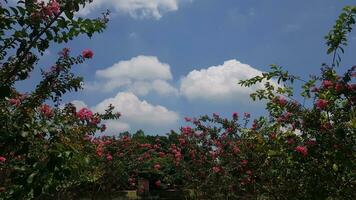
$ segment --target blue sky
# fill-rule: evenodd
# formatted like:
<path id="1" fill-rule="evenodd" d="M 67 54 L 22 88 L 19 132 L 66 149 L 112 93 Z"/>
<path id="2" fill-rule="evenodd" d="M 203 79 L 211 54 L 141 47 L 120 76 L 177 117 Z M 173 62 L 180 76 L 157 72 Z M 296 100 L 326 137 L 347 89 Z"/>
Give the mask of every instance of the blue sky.
<path id="1" fill-rule="evenodd" d="M 322 63 L 330 63 L 331 59 L 326 53 L 324 37 L 330 29 L 344 6 L 354 4 L 356 1 L 314 0 L 287 1 L 283 0 L 251 0 L 247 1 L 235 0 L 94 0 L 94 5 L 79 12 L 78 16 L 95 17 L 107 8 L 111 10 L 110 22 L 106 31 L 91 38 L 81 37 L 66 44 L 54 45 L 41 60 L 40 67 L 44 68 L 53 63 L 57 52 L 64 47 L 70 47 L 73 53 L 79 53 L 84 49 L 91 48 L 94 52 L 94 58 L 80 66 L 76 66 L 74 71 L 85 78 L 85 89 L 77 93 L 71 93 L 64 98 L 65 103 L 73 101 L 79 106 L 86 106 L 96 111 L 102 111 L 108 103 L 114 104 L 123 115 L 122 119 L 116 122 L 108 122 L 108 134 L 115 134 L 125 130 L 134 131 L 142 129 L 151 134 L 164 134 L 171 129 L 178 130 L 180 126 L 186 125 L 183 120 L 184 116 L 197 117 L 204 114 L 218 113 L 229 118 L 233 112 L 251 112 L 254 118 L 263 113 L 263 104 L 251 102 L 248 96 L 250 90 L 237 86 L 238 80 L 250 77 L 268 69 L 270 64 L 279 64 L 292 73 L 307 79 L 308 75 L 318 73 Z M 350 41 L 342 62 L 344 66 L 349 67 L 355 64 L 356 34 L 352 33 L 349 37 Z M 17 86 L 23 90 L 27 90 L 39 80 L 35 73 L 29 83 L 21 83 Z"/>

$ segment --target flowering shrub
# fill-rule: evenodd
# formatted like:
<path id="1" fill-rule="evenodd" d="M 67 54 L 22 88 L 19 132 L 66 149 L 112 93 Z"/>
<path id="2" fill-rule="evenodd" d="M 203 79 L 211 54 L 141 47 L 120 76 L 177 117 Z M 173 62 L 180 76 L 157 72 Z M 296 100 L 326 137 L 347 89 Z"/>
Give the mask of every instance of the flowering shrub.
<path id="1" fill-rule="evenodd" d="M 1 3 L 0 12 L 1 19 L 0 26 L 0 143 L 0 199 L 43 199 L 52 198 L 56 195 L 60 196 L 81 184 L 95 181 L 97 176 L 95 169 L 90 163 L 96 158 L 89 152 L 92 148 L 90 142 L 83 138 L 87 135 L 92 135 L 96 132 L 103 129 L 100 123 L 101 119 L 115 119 L 119 117 L 112 113 L 113 108 L 109 108 L 105 114 L 93 113 L 88 110 L 77 112 L 75 106 L 68 104 L 63 108 L 59 108 L 61 97 L 66 92 L 81 89 L 82 78 L 70 73 L 71 67 L 93 57 L 93 53 L 86 49 L 81 56 L 71 57 L 69 48 L 63 49 L 54 65 L 48 70 L 42 70 L 42 79 L 34 91 L 23 94 L 18 93 L 14 86 L 15 82 L 29 78 L 29 73 L 33 70 L 39 59 L 38 53 L 43 54 L 51 42 L 59 43 L 66 42 L 81 34 L 91 36 L 96 32 L 100 32 L 105 28 L 107 20 L 105 13 L 102 18 L 92 19 L 73 18 L 73 14 L 82 6 L 88 4 L 90 0 L 75 0 L 71 1 L 57 0 L 51 0 L 47 3 L 30 0 L 25 1 L 18 1 L 16 7 L 10 7 L 7 1 Z"/>
<path id="2" fill-rule="evenodd" d="M 284 71 L 278 66 L 272 66 L 272 71 L 239 83 L 244 86 L 250 86 L 259 82 L 264 82 L 266 87 L 258 90 L 250 95 L 254 99 L 265 99 L 269 117 L 262 117 L 252 121 L 252 125 L 248 127 L 251 115 L 245 112 L 241 120 L 238 113 L 232 113 L 231 119 L 225 119 L 214 113 L 212 116 L 203 116 L 197 119 L 193 118 L 184 118 L 193 125 L 182 127 L 180 133 L 170 133 L 167 138 L 169 142 L 159 147 L 154 140 L 148 143 L 134 137 L 128 136 L 119 139 L 111 138 L 105 149 L 113 156 L 110 164 L 120 163 L 128 168 L 123 172 L 117 172 L 118 167 L 111 167 L 105 171 L 117 179 L 110 183 L 119 183 L 120 174 L 128 172 L 125 177 L 127 185 L 119 186 L 126 189 L 133 188 L 140 190 L 138 183 L 139 178 L 147 178 L 153 187 L 158 188 L 164 186 L 168 188 L 188 189 L 193 191 L 193 198 L 204 199 L 340 199 L 355 199 L 355 158 L 354 153 L 356 141 L 355 131 L 356 127 L 355 114 L 355 87 L 354 83 L 356 67 L 352 67 L 343 74 L 337 75 L 336 69 L 340 64 L 341 60 L 334 56 L 331 66 L 323 65 L 320 77 L 316 76 L 311 80 L 305 81 Z M 327 37 L 328 53 L 338 54 L 347 39 L 338 40 L 351 31 L 351 26 L 355 21 L 356 7 L 346 7 L 338 20 L 337 24 Z M 292 85 L 296 79 L 303 82 L 301 97 L 294 94 Z M 295 99 L 312 100 L 311 106 L 300 103 Z M 276 80 L 278 84 L 268 83 L 271 79 Z M 122 154 L 123 150 L 128 150 L 129 154 Z"/>
<path id="3" fill-rule="evenodd" d="M 94 137 L 95 133 L 106 130 L 104 120 L 119 119 L 120 113 L 113 113 L 114 108 L 110 106 L 105 113 L 95 113 L 87 108 L 77 109 L 71 104 L 60 107 L 62 95 L 70 91 L 81 89 L 82 78 L 71 73 L 71 67 L 94 57 L 93 51 L 86 49 L 78 57 L 72 57 L 68 48 L 63 49 L 54 65 L 48 70 L 42 70 L 42 79 L 34 91 L 23 94 L 19 93 L 14 86 L 15 82 L 28 79 L 39 59 L 35 51 L 43 54 L 51 42 L 59 43 L 66 42 L 83 33 L 89 36 L 104 29 L 107 21 L 106 14 L 101 18 L 93 19 L 73 18 L 73 14 L 82 6 L 86 5 L 91 0 L 51 0 L 46 3 L 34 0 L 18 1 L 18 7 L 9 7 L 6 1 L 0 8 L 0 150 L 0 199 L 76 199 L 82 193 L 94 196 L 99 192 L 110 194 L 115 191 L 134 189 L 144 194 L 148 186 L 154 190 L 177 189 L 190 191 L 187 198 L 204 199 L 356 199 L 355 162 L 356 120 L 355 116 L 356 88 L 354 83 L 356 67 L 352 67 L 343 74 L 336 74 L 336 68 L 340 67 L 341 60 L 340 56 L 347 41 L 346 37 L 355 22 L 356 7 L 346 7 L 334 27 L 327 36 L 328 54 L 332 54 L 333 60 L 330 66 L 324 64 L 320 75 L 306 81 L 285 71 L 275 65 L 271 67 L 271 71 L 239 83 L 248 87 L 262 81 L 266 86 L 251 94 L 252 99 L 263 99 L 267 101 L 266 107 L 270 117 L 261 117 L 252 121 L 249 113 L 232 113 L 231 118 L 224 118 L 215 113 L 211 116 L 203 116 L 199 118 L 184 118 L 190 125 L 181 128 L 180 133 L 172 132 L 166 136 L 146 136 L 141 130 L 134 134 L 122 133 L 116 137 Z M 310 107 L 295 100 L 301 98 L 294 94 L 292 85 L 296 79 L 303 82 L 301 97 L 312 102 Z M 279 84 L 270 83 L 271 78 Z"/>

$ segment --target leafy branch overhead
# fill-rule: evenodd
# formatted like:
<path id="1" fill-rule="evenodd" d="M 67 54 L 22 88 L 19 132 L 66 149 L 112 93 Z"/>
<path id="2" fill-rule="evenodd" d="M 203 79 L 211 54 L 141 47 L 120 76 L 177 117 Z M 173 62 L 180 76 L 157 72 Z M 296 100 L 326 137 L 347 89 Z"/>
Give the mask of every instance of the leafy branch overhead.
<path id="1" fill-rule="evenodd" d="M 355 23 L 356 17 L 356 6 L 348 6 L 343 9 L 343 10 L 336 22 L 336 23 L 330 32 L 325 36 L 326 42 L 327 48 L 328 46 L 327 53 L 328 54 L 333 54 L 332 66 L 339 66 L 341 59 L 340 52 L 344 54 L 344 49 L 347 45 L 347 39 L 348 33 L 352 32 L 352 27 Z"/>

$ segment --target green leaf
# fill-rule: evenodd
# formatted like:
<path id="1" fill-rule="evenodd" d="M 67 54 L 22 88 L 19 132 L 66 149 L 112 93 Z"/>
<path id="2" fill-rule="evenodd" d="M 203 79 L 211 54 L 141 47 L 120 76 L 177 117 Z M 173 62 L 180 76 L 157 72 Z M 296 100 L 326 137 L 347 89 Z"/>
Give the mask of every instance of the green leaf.
<path id="1" fill-rule="evenodd" d="M 34 178 L 37 174 L 37 172 L 32 173 L 27 179 L 27 183 L 29 184 L 32 184 Z"/>

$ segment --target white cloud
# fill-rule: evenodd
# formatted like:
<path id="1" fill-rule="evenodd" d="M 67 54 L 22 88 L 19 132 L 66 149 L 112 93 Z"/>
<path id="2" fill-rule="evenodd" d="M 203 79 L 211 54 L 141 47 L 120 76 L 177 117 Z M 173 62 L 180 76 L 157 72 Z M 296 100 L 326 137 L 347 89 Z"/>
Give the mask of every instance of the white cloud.
<path id="1" fill-rule="evenodd" d="M 244 64 L 236 60 L 229 60 L 220 65 L 216 66 L 212 66 L 205 69 L 191 71 L 188 75 L 182 78 L 180 88 L 180 93 L 184 96 L 190 100 L 224 101 L 234 100 L 247 101 L 249 100 L 249 94 L 253 92 L 257 88 L 262 86 L 262 84 L 259 84 L 253 87 L 242 87 L 237 84 L 241 80 L 245 80 L 257 76 L 261 75 L 262 72 L 246 64 Z"/>
<path id="2" fill-rule="evenodd" d="M 179 119 L 178 113 L 171 111 L 164 107 L 159 105 L 153 105 L 149 103 L 144 100 L 140 100 L 137 96 L 132 93 L 128 92 L 120 92 L 115 97 L 106 99 L 101 102 L 93 108 L 94 111 L 99 112 L 104 112 L 107 107 L 111 104 L 115 107 L 115 111 L 122 113 L 122 116 L 118 122 L 115 121 L 109 122 L 108 126 L 109 130 L 113 130 L 112 126 L 123 130 L 125 129 L 129 129 L 132 127 L 140 128 L 144 127 L 149 129 L 164 130 L 176 126 Z"/>
<path id="3" fill-rule="evenodd" d="M 87 108 L 88 107 L 85 103 L 85 102 L 79 100 L 75 100 L 70 102 L 75 106 L 77 110 L 79 110 L 83 108 Z"/>
<path id="4" fill-rule="evenodd" d="M 142 96 L 146 95 L 150 92 L 153 91 L 162 96 L 168 96 L 173 95 L 178 96 L 178 90 L 172 86 L 167 82 L 163 80 L 155 80 L 152 82 L 136 82 L 129 87 L 128 90 L 133 92 L 134 93 Z"/>
<path id="5" fill-rule="evenodd" d="M 141 55 L 126 61 L 121 61 L 117 63 L 110 67 L 103 70 L 98 70 L 96 73 L 97 76 L 101 78 L 114 79 L 124 78 L 128 78 L 140 80 L 147 80 L 160 79 L 167 80 L 172 79 L 172 75 L 170 71 L 170 67 L 168 64 L 160 62 L 157 57 L 151 56 L 145 56 Z"/>
<path id="6" fill-rule="evenodd" d="M 127 123 L 121 121 L 121 119 L 117 120 L 108 120 L 104 122 L 107 128 L 105 134 L 108 135 L 117 135 L 122 132 L 129 131 L 130 129 L 130 125 Z"/>
<path id="7" fill-rule="evenodd" d="M 153 18 L 157 19 L 161 18 L 164 13 L 168 12 L 177 11 L 179 7 L 179 3 L 188 0 L 95 0 L 84 8 L 79 11 L 79 15 L 87 15 L 93 11 L 97 9 L 103 9 L 108 8 L 112 11 L 125 14 L 129 14 L 131 17 L 140 19 L 145 18 Z"/>
<path id="8" fill-rule="evenodd" d="M 160 62 L 157 57 L 151 56 L 147 56 L 139 55 L 141 56 L 134 57 L 129 60 L 117 62 L 112 66 L 105 69 L 96 71 L 97 80 L 93 82 L 86 83 L 84 87 L 88 90 L 94 90 L 99 91 L 110 92 L 114 91 L 118 89 L 124 89 L 128 91 L 132 92 L 138 95 L 146 95 L 151 92 L 155 92 L 160 95 L 164 96 L 168 96 L 172 95 L 177 96 L 178 94 L 178 90 L 169 84 L 167 81 L 172 79 L 172 75 L 168 64 Z"/>

